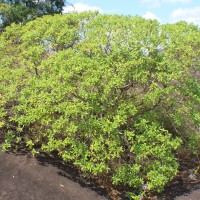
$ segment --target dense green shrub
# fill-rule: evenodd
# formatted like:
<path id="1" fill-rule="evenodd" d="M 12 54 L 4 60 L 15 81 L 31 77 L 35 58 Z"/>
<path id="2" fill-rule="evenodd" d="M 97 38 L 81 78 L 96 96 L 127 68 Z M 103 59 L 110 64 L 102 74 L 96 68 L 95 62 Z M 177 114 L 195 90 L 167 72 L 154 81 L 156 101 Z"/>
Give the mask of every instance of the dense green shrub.
<path id="1" fill-rule="evenodd" d="M 0 116 L 1 122 L 1 129 L 10 129 L 7 139 L 3 145 L 4 149 L 9 146 L 11 140 L 18 141 L 24 140 L 33 153 L 37 153 L 38 149 L 35 149 L 35 144 L 40 145 L 42 150 L 49 153 L 56 150 L 65 161 L 70 161 L 88 175 L 109 179 L 113 185 L 121 185 L 133 188 L 135 192 L 128 195 L 135 200 L 149 191 L 162 191 L 164 186 L 174 177 L 178 170 L 178 165 L 173 152 L 181 146 L 193 146 L 191 142 L 187 145 L 187 140 L 198 133 L 200 93 L 198 80 L 200 51 L 200 31 L 196 26 L 182 22 L 175 24 L 159 25 L 157 21 L 148 20 L 138 17 L 111 15 L 100 15 L 96 13 L 73 13 L 62 16 L 58 15 L 39 18 L 22 26 L 12 24 L 0 37 L 0 57 L 1 61 L 0 70 L 0 104 L 2 112 Z"/>

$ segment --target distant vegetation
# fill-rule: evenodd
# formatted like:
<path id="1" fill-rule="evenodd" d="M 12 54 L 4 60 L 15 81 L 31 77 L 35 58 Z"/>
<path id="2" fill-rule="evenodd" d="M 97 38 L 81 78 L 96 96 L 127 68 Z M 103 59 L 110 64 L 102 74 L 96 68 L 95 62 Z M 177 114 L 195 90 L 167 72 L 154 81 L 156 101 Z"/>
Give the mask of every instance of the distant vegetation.
<path id="1" fill-rule="evenodd" d="M 129 188 L 127 195 L 132 199 L 139 199 L 153 191 L 161 192 L 166 184 L 177 174 L 179 164 L 176 157 L 183 155 L 199 156 L 200 144 L 199 126 L 200 118 L 199 106 L 200 102 L 199 68 L 200 64 L 200 31 L 198 27 L 184 22 L 161 25 L 155 20 L 146 20 L 140 17 L 109 15 L 103 15 L 93 12 L 85 12 L 80 14 L 74 13 L 63 15 L 47 16 L 28 22 L 24 26 L 13 24 L 7 27 L 0 37 L 0 131 L 6 133 L 4 142 L 0 147 L 5 151 L 14 144 L 25 142 L 34 155 L 41 150 L 50 153 L 55 150 L 63 160 L 71 162 L 82 171 L 85 176 L 96 177 L 104 181 L 104 186 L 111 189 L 116 187 Z"/>
<path id="2" fill-rule="evenodd" d="M 24 24 L 29 21 L 41 16 L 45 15 L 49 15 L 58 14 L 62 13 L 63 8 L 66 2 L 65 0 L 41 0 L 43 1 L 37 0 L 0 0 L 0 27 L 0 31 L 4 30 L 5 28 L 13 23 L 17 23 Z"/>

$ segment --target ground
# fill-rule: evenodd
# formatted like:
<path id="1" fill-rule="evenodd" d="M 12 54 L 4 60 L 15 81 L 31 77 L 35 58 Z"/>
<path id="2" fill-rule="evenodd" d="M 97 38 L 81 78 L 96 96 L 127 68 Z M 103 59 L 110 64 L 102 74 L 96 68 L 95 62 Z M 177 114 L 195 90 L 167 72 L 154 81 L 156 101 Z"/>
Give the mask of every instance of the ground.
<path id="1" fill-rule="evenodd" d="M 33 157 L 26 153 L 16 153 L 12 152 L 8 153 L 2 153 L 0 150 L 0 200 L 70 200 L 108 200 L 109 198 L 106 192 L 99 187 L 97 185 L 81 181 L 81 177 L 76 170 L 72 169 L 71 165 L 68 165 L 62 162 L 59 158 L 47 156 L 48 155 L 42 154 L 39 156 Z M 200 200 L 200 188 L 198 184 L 194 184 L 183 182 L 182 178 L 176 179 L 165 191 L 158 199 L 163 200 Z"/>
<path id="2" fill-rule="evenodd" d="M 60 169 L 65 166 L 56 166 L 56 159 L 51 164 L 48 159 L 45 159 L 41 157 L 38 159 L 30 157 L 27 155 L 19 155 L 11 153 L 4 153 L 0 152 L 0 200 L 104 200 L 109 199 L 101 194 L 101 190 L 95 191 L 90 188 L 85 187 L 77 182 L 73 177 L 74 175 L 67 171 Z"/>

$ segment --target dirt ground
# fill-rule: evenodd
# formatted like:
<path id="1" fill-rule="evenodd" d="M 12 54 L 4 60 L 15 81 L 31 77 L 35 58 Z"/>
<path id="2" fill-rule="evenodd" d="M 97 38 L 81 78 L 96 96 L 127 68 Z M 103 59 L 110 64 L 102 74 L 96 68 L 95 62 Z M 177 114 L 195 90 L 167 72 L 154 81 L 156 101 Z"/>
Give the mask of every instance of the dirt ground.
<path id="1" fill-rule="evenodd" d="M 102 193 L 101 190 L 95 191 L 90 188 L 85 187 L 73 179 L 74 174 L 70 174 L 70 168 L 68 173 L 65 171 L 60 168 L 56 164 L 56 160 L 52 161 L 52 163 L 46 158 L 32 158 L 26 155 L 19 155 L 11 153 L 4 153 L 0 152 L 0 200 L 106 200 L 105 194 Z"/>
<path id="2" fill-rule="evenodd" d="M 78 176 L 76 171 L 66 164 L 61 161 L 61 160 L 44 155 L 41 155 L 35 158 L 31 157 L 26 154 L 18 153 L 2 153 L 0 150 L 0 200 L 109 200 L 108 196 L 105 191 L 93 184 L 89 183 L 82 184 L 80 180 L 80 176 Z M 157 199 L 164 200 L 200 200 L 200 187 L 198 186 L 185 185 L 180 183 L 176 183 L 167 188 L 164 194 Z"/>

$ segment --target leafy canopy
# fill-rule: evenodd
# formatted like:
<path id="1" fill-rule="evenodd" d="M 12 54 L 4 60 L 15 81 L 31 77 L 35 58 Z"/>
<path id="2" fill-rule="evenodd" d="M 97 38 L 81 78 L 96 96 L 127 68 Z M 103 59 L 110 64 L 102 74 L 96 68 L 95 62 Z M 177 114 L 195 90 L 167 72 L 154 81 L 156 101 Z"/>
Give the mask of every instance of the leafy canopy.
<path id="1" fill-rule="evenodd" d="M 189 149 L 192 145 L 192 150 L 198 154 L 199 146 L 191 139 L 200 140 L 198 136 L 200 92 L 199 84 L 200 32 L 198 27 L 184 22 L 173 24 L 160 25 L 157 21 L 148 20 L 138 17 L 111 15 L 102 15 L 84 12 L 79 14 L 75 13 L 65 15 L 45 16 L 30 22 L 23 26 L 13 24 L 7 28 L 0 37 L 0 82 L 1 130 L 9 130 L 1 147 L 5 150 L 10 146 L 12 141 L 18 142 L 24 140 L 34 154 L 39 151 L 38 147 L 49 153 L 56 150 L 63 160 L 72 162 L 88 176 L 94 176 L 102 179 L 112 188 L 109 184 L 118 185 L 134 189 L 135 193 L 129 193 L 129 197 L 135 199 L 149 191 L 162 191 L 164 187 L 178 172 L 178 164 L 173 152 L 181 147 Z M 191 141 L 189 146 L 186 141 Z"/>
<path id="2" fill-rule="evenodd" d="M 23 24 L 28 21 L 35 19 L 36 17 L 40 17 L 44 15 L 57 14 L 62 13 L 63 7 L 65 4 L 65 0 L 46 0 L 42 1 L 32 0 L 0 0 L 0 10 L 1 24 L 1 28 L 2 30 L 13 23 L 19 23 Z"/>

